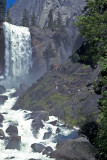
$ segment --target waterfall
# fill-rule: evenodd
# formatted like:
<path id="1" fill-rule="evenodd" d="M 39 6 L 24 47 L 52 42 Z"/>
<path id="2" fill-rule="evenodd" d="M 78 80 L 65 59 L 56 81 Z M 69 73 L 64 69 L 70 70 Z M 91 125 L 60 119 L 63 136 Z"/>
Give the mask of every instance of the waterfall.
<path id="1" fill-rule="evenodd" d="M 22 79 L 27 75 L 28 75 L 30 69 L 32 64 L 31 60 L 32 58 L 31 40 L 31 38 L 29 30 L 27 27 L 17 26 L 10 24 L 6 22 L 4 22 L 3 25 L 5 40 L 5 77 L 7 78 L 11 77 L 11 78 L 16 80 L 17 78 Z"/>

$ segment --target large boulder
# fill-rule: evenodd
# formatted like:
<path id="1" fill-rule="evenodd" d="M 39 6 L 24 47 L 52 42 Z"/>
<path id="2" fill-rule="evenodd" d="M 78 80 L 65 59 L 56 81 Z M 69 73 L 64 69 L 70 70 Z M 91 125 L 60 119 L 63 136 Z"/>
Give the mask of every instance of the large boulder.
<path id="1" fill-rule="evenodd" d="M 19 136 L 13 136 L 15 137 L 11 137 L 8 141 L 7 145 L 6 145 L 5 149 L 15 149 L 20 150 L 21 137 Z"/>
<path id="2" fill-rule="evenodd" d="M 43 152 L 43 155 L 48 155 L 54 150 L 49 146 L 47 146 Z"/>
<path id="3" fill-rule="evenodd" d="M 34 152 L 37 152 L 41 153 L 45 148 L 45 146 L 41 144 L 35 143 L 31 145 L 31 149 L 32 148 Z"/>
<path id="4" fill-rule="evenodd" d="M 7 96 L 1 95 L 0 96 L 0 105 L 4 104 L 4 102 L 9 98 Z"/>
<path id="5" fill-rule="evenodd" d="M 2 94 L 6 91 L 5 87 L 0 85 L 0 94 Z"/>
<path id="6" fill-rule="evenodd" d="M 48 112 L 42 111 L 38 111 L 34 113 L 33 113 L 30 118 L 34 118 L 32 122 L 32 130 L 35 137 L 36 137 L 39 130 L 39 129 L 44 127 L 42 120 L 45 121 L 49 119 L 49 115 Z"/>
<path id="7" fill-rule="evenodd" d="M 0 124 L 4 119 L 4 118 L 2 114 L 0 114 Z"/>
<path id="8" fill-rule="evenodd" d="M 47 131 L 49 132 L 44 133 L 43 139 L 45 140 L 50 138 L 52 134 L 52 131 Z"/>
<path id="9" fill-rule="evenodd" d="M 16 126 L 10 125 L 6 130 L 7 133 L 11 136 L 18 136 L 18 130 Z"/>
<path id="10" fill-rule="evenodd" d="M 53 151 L 50 155 L 51 158 L 55 158 L 57 160 L 95 160 L 94 155 L 95 157 L 95 149 L 90 143 L 87 139 L 83 138 L 77 138 L 79 139 L 72 140 L 68 140 L 60 145 L 57 146 L 57 150 Z"/>

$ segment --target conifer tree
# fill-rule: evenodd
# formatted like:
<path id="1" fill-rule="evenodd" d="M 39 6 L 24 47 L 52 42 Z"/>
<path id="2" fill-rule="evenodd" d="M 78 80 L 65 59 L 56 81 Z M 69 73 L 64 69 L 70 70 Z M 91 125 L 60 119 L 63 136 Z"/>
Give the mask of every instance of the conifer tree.
<path id="1" fill-rule="evenodd" d="M 43 53 L 43 58 L 44 58 L 46 62 L 47 72 L 49 69 L 49 65 L 50 59 L 55 57 L 55 54 L 51 44 L 49 42 L 49 44 Z"/>
<path id="2" fill-rule="evenodd" d="M 61 28 L 63 25 L 62 18 L 60 12 L 58 12 L 57 25 L 58 28 Z"/>
<path id="3" fill-rule="evenodd" d="M 53 24 L 53 14 L 52 9 L 51 9 L 48 15 L 48 28 L 51 28 Z"/>
<path id="4" fill-rule="evenodd" d="M 27 27 L 29 27 L 29 18 L 28 11 L 25 9 L 24 9 L 22 21 L 22 26 Z"/>
<path id="5" fill-rule="evenodd" d="M 33 14 L 31 18 L 31 26 L 37 26 L 35 13 L 33 11 Z"/>
<path id="6" fill-rule="evenodd" d="M 7 11 L 7 22 L 12 24 L 12 18 L 11 20 L 9 9 Z"/>
<path id="7" fill-rule="evenodd" d="M 7 0 L 0 0 L 0 18 L 3 22 L 5 19 L 6 7 Z"/>

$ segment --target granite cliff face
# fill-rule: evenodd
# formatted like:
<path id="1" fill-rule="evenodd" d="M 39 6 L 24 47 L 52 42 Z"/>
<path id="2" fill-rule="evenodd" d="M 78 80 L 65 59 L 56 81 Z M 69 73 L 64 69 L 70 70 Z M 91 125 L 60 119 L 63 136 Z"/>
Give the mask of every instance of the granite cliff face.
<path id="1" fill-rule="evenodd" d="M 59 11 L 65 24 L 68 19 L 72 23 L 77 17 L 77 16 L 81 14 L 81 10 L 82 10 L 85 4 L 85 0 L 17 0 L 15 4 L 10 8 L 10 16 L 12 20 L 13 24 L 17 25 L 21 25 L 21 22 L 23 15 L 24 8 L 25 10 L 26 8 L 29 13 L 29 18 L 31 18 L 33 13 L 34 12 L 36 16 L 37 20 L 38 26 L 42 27 L 42 28 L 47 25 L 47 20 L 50 9 L 54 10 L 53 11 L 53 17 L 56 21 Z"/>

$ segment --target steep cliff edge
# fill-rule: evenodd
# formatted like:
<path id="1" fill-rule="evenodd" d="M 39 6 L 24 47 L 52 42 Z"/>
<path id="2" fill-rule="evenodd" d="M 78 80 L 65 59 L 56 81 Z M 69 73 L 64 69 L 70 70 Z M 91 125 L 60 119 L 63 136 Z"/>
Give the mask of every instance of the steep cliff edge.
<path id="1" fill-rule="evenodd" d="M 45 74 L 26 91 L 23 96 L 19 97 L 14 107 L 12 108 L 17 109 L 25 109 L 35 111 L 44 110 L 49 111 L 49 114 L 52 115 L 57 116 L 62 119 L 67 123 L 71 125 L 80 125 L 80 126 L 86 121 L 90 119 L 93 120 L 97 119 L 97 118 L 99 111 L 97 107 L 97 102 L 100 97 L 94 93 L 92 82 L 96 79 L 99 72 L 99 69 L 93 70 L 90 66 L 78 63 L 72 63 L 69 59 L 67 62 L 62 65 L 61 66 L 61 67 L 57 69 L 57 71 L 55 67 L 52 71 Z"/>
<path id="2" fill-rule="evenodd" d="M 21 25 L 22 22 L 21 22 L 23 15 L 24 8 L 25 10 L 26 8 L 29 13 L 29 18 L 31 19 L 33 12 L 35 13 L 37 20 L 38 26 L 43 27 L 47 25 L 47 20 L 50 9 L 54 10 L 53 11 L 53 17 L 56 21 L 58 14 L 59 11 L 65 24 L 68 19 L 69 19 L 71 23 L 72 22 L 76 19 L 78 15 L 80 15 L 83 8 L 85 4 L 85 0 L 52 0 L 17 0 L 13 6 L 11 6 L 10 11 L 10 16 L 12 20 L 13 24 L 17 25 Z"/>

